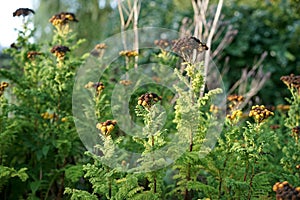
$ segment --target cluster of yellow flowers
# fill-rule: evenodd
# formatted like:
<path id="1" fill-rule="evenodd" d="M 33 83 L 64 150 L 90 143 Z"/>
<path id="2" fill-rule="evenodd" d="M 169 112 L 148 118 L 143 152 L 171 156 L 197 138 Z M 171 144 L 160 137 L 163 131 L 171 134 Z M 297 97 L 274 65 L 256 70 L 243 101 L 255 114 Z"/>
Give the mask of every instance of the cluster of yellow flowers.
<path id="1" fill-rule="evenodd" d="M 133 57 L 138 56 L 138 51 L 134 50 L 123 50 L 125 51 L 121 51 L 119 54 L 120 56 Z"/>
<path id="2" fill-rule="evenodd" d="M 229 113 L 226 117 L 234 124 L 236 124 L 243 115 L 243 112 L 240 110 L 235 110 L 231 112 L 231 116 Z"/>
<path id="3" fill-rule="evenodd" d="M 256 122 L 259 123 L 260 123 L 269 117 L 270 116 L 275 114 L 264 107 L 266 106 L 262 105 L 255 105 L 254 107 L 253 105 L 249 114 L 249 117 L 253 117 Z"/>
<path id="4" fill-rule="evenodd" d="M 294 200 L 292 199 L 299 200 L 300 198 L 300 187 L 294 187 L 291 185 L 286 181 L 282 182 L 278 182 L 273 185 L 273 191 L 276 192 L 276 200 L 290 200 L 288 199 Z"/>
<path id="5" fill-rule="evenodd" d="M 46 120 L 51 120 L 58 121 L 59 117 L 56 113 L 53 113 L 45 112 L 41 114 L 41 117 Z M 62 121 L 60 122 L 66 122 L 67 120 L 67 118 L 66 117 L 62 117 L 60 120 Z"/>
<path id="6" fill-rule="evenodd" d="M 5 87 L 6 89 L 9 85 L 9 83 L 5 82 L 1 82 L 0 87 L 0 98 L 2 96 L 5 90 Z"/>
<path id="7" fill-rule="evenodd" d="M 46 113 L 42 113 L 41 116 L 43 119 L 56 119 L 57 117 L 58 116 L 54 113 L 44 112 Z"/>
<path id="8" fill-rule="evenodd" d="M 110 134 L 114 128 L 117 122 L 116 120 L 108 120 L 104 122 L 97 123 L 96 128 L 100 130 L 103 135 L 106 136 L 110 135 Z"/>
<path id="9" fill-rule="evenodd" d="M 142 105 L 144 107 L 149 109 L 149 108 L 163 98 L 154 93 L 146 93 L 142 95 L 138 98 L 138 105 Z"/>

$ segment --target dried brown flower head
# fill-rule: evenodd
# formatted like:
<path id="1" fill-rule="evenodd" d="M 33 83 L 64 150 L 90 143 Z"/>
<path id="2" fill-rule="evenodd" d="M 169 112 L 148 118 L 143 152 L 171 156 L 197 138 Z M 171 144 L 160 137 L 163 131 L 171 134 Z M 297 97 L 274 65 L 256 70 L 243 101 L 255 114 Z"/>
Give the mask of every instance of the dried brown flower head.
<path id="1" fill-rule="evenodd" d="M 270 125 L 270 129 L 275 130 L 280 128 L 280 125 L 276 124 L 272 124 L 274 125 Z"/>
<path id="2" fill-rule="evenodd" d="M 90 82 L 86 84 L 85 87 L 85 88 L 89 89 L 87 88 L 95 88 L 96 92 L 97 95 L 101 94 L 101 93 L 105 87 L 103 83 L 102 82 L 98 82 L 94 83 L 95 82 Z"/>
<path id="3" fill-rule="evenodd" d="M 42 53 L 34 51 L 29 51 L 31 52 L 27 52 L 27 58 L 33 60 L 36 56 L 41 55 L 42 55 Z"/>
<path id="4" fill-rule="evenodd" d="M 152 93 L 146 93 L 142 95 L 138 98 L 138 105 L 142 105 L 144 107 L 149 109 L 150 107 L 162 99 L 162 97 L 157 95 L 158 94 Z"/>
<path id="5" fill-rule="evenodd" d="M 165 49 L 169 47 L 173 44 L 174 44 L 174 42 L 166 39 L 161 39 L 159 40 L 155 40 L 154 43 L 155 45 L 162 49 Z"/>
<path id="6" fill-rule="evenodd" d="M 276 106 L 276 109 L 282 112 L 285 112 L 289 110 L 290 109 L 290 105 L 286 105 L 280 104 Z"/>
<path id="7" fill-rule="evenodd" d="M 97 44 L 95 47 L 95 49 L 103 49 L 107 48 L 107 45 L 104 43 L 99 43 L 101 44 Z"/>
<path id="8" fill-rule="evenodd" d="M 253 117 L 256 122 L 259 123 L 260 123 L 272 115 L 273 115 L 275 114 L 264 107 L 266 106 L 262 105 L 255 105 L 257 106 L 252 106 L 251 111 L 250 109 L 249 117 Z"/>
<path id="9" fill-rule="evenodd" d="M 283 76 L 280 78 L 281 82 L 282 80 L 284 84 L 287 85 L 288 88 L 294 88 L 298 90 L 298 91 L 300 95 L 300 75 L 289 74 L 291 75 L 287 76 Z"/>
<path id="10" fill-rule="evenodd" d="M 13 13 L 13 17 L 18 16 L 23 16 L 23 17 L 27 16 L 32 13 L 32 14 L 36 14 L 35 13 L 32 9 L 26 8 L 19 8 L 14 12 Z"/>
<path id="11" fill-rule="evenodd" d="M 106 120 L 105 122 L 101 122 L 96 124 L 96 128 L 101 131 L 101 133 L 105 136 L 111 135 L 110 134 L 114 128 L 117 123 L 117 121 L 115 120 Z"/>
<path id="12" fill-rule="evenodd" d="M 9 83 L 5 82 L 1 82 L 0 87 L 0 98 L 2 96 L 5 90 L 5 87 L 6 89 L 9 85 Z"/>
<path id="13" fill-rule="evenodd" d="M 107 48 L 107 45 L 103 43 L 102 43 L 95 45 L 94 49 L 91 51 L 91 55 L 98 57 L 102 57 L 103 54 L 105 49 Z"/>
<path id="14" fill-rule="evenodd" d="M 63 25 L 67 24 L 67 23 L 72 21 L 73 22 L 78 22 L 78 20 L 76 18 L 74 13 L 68 12 L 63 12 L 59 13 L 53 16 L 49 19 L 49 22 L 53 24 L 55 26 L 59 25 Z"/>
<path id="15" fill-rule="evenodd" d="M 58 46 L 54 46 L 51 50 L 50 52 L 54 54 L 55 54 L 56 57 L 60 59 L 63 59 L 66 53 L 67 52 L 71 50 L 68 48 L 68 47 L 60 45 L 56 45 Z"/>
<path id="16" fill-rule="evenodd" d="M 297 144 L 299 137 L 300 139 L 300 126 L 295 126 L 297 127 L 292 128 L 292 135 L 295 139 Z"/>
<path id="17" fill-rule="evenodd" d="M 132 84 L 132 81 L 128 80 L 121 80 L 119 83 L 123 85 L 127 86 Z"/>
<path id="18" fill-rule="evenodd" d="M 286 200 L 293 199 L 297 200 L 300 199 L 300 187 L 294 187 L 286 181 L 282 181 L 284 182 L 278 182 L 273 185 L 273 191 L 276 192 L 276 200 Z"/>
<path id="19" fill-rule="evenodd" d="M 182 38 L 175 41 L 172 48 L 173 51 L 178 54 L 184 59 L 188 59 L 193 57 L 193 53 L 195 49 L 197 54 L 204 52 L 203 51 L 209 50 L 205 43 L 203 43 L 198 39 L 195 37 L 184 37 L 186 38 Z"/>

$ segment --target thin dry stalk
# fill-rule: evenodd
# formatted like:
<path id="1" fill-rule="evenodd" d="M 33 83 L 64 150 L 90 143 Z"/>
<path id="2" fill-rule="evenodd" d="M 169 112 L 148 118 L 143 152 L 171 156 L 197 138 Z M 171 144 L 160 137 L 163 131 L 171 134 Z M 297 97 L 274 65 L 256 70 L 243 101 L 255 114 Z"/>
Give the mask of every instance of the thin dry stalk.
<path id="1" fill-rule="evenodd" d="M 240 78 L 231 88 L 228 93 L 228 94 L 232 94 L 235 92 L 234 91 L 238 90 L 238 94 L 244 96 L 244 100 L 240 107 L 241 108 L 242 108 L 247 104 L 249 103 L 252 98 L 253 97 L 257 94 L 266 82 L 270 78 L 271 74 L 271 72 L 264 73 L 263 71 L 263 67 L 262 63 L 265 59 L 267 55 L 267 52 L 264 52 L 260 57 L 258 61 L 254 64 L 250 70 L 244 69 L 242 70 L 242 74 Z"/>
<path id="2" fill-rule="evenodd" d="M 141 5 L 141 1 L 139 0 L 134 0 L 132 5 L 131 0 L 128 0 L 127 2 L 120 0 L 118 0 L 118 9 L 120 17 L 121 27 L 122 42 L 124 50 L 128 50 L 128 46 L 127 41 L 126 32 L 132 23 L 133 33 L 134 31 L 133 48 L 129 50 L 134 50 L 138 52 L 139 47 L 138 30 L 138 21 Z M 138 65 L 138 56 L 136 56 L 135 59 L 135 63 L 134 65 L 136 69 Z M 129 60 L 130 59 L 126 58 L 126 65 L 128 65 Z M 127 20 L 124 19 L 127 18 Z"/>

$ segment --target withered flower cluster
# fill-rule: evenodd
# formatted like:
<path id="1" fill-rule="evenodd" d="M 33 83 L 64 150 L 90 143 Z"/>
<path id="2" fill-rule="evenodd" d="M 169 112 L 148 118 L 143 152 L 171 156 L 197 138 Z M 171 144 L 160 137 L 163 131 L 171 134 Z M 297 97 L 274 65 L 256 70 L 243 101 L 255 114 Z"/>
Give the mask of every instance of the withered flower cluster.
<path id="1" fill-rule="evenodd" d="M 299 94 L 300 94 L 300 75 L 289 74 L 291 75 L 287 76 L 283 76 L 280 78 L 281 82 L 282 80 L 284 84 L 287 85 L 288 88 L 293 88 L 297 89 Z"/>
<path id="2" fill-rule="evenodd" d="M 23 16 L 23 17 L 27 16 L 32 13 L 32 14 L 36 14 L 35 13 L 32 9 L 26 8 L 19 8 L 14 12 L 13 13 L 13 17 L 18 16 Z"/>
<path id="3" fill-rule="evenodd" d="M 58 46 L 54 46 L 51 50 L 50 52 L 54 54 L 55 54 L 55 56 L 59 59 L 63 59 L 65 56 L 66 52 L 70 51 L 70 49 L 68 47 L 60 45 L 56 45 Z"/>
<path id="4" fill-rule="evenodd" d="M 138 51 L 134 50 L 126 50 L 119 52 L 120 57 L 121 56 L 132 57 L 138 56 Z"/>
<path id="5" fill-rule="evenodd" d="M 95 88 L 96 92 L 97 96 L 98 95 L 102 92 L 105 87 L 103 83 L 101 82 L 95 82 L 97 83 L 92 82 L 88 82 L 85 86 L 85 88 Z"/>
<path id="6" fill-rule="evenodd" d="M 175 40 L 169 41 L 171 40 L 163 39 L 159 39 L 161 40 L 156 40 L 155 39 L 154 44 L 162 49 L 165 49 L 171 46 L 175 43 Z"/>
<path id="7" fill-rule="evenodd" d="M 286 181 L 282 182 L 278 182 L 273 185 L 273 191 L 276 192 L 276 200 L 300 200 L 300 187 L 294 187 Z"/>
<path id="8" fill-rule="evenodd" d="M 132 83 L 132 81 L 128 80 L 120 80 L 120 82 L 119 83 L 125 86 L 131 85 Z"/>
<path id="9" fill-rule="evenodd" d="M 300 126 L 295 126 L 297 127 L 292 128 L 292 135 L 295 139 L 297 143 L 298 141 L 298 140 L 300 137 Z"/>
<path id="10" fill-rule="evenodd" d="M 101 57 L 103 55 L 104 51 L 105 48 L 106 50 L 107 46 L 107 45 L 103 43 L 102 43 L 95 45 L 94 49 L 91 51 L 91 55 L 98 57 Z"/>
<path id="11" fill-rule="evenodd" d="M 273 115 L 275 114 L 264 107 L 266 106 L 262 105 L 255 105 L 257 106 L 252 106 L 251 111 L 250 109 L 249 117 L 253 117 L 256 122 L 259 123 L 260 123 L 272 115 Z"/>
<path id="12" fill-rule="evenodd" d="M 22 47 L 17 46 L 16 43 L 12 43 L 10 46 L 10 48 L 16 49 L 17 50 L 21 48 Z"/>
<path id="13" fill-rule="evenodd" d="M 276 106 L 276 109 L 282 112 L 285 112 L 289 110 L 290 109 L 290 105 L 286 105 L 280 104 Z"/>
<path id="14" fill-rule="evenodd" d="M 186 38 L 182 38 L 175 41 L 173 46 L 172 49 L 175 53 L 179 54 L 181 57 L 186 58 L 191 58 L 193 54 L 194 50 L 196 50 L 197 54 L 201 53 L 206 50 L 208 50 L 208 48 L 205 43 L 203 43 L 198 39 L 195 37 L 184 37 Z"/>
<path id="15" fill-rule="evenodd" d="M 230 102 L 228 106 L 230 110 L 236 110 L 244 100 L 244 97 L 240 95 L 234 94 L 230 95 L 227 98 L 228 101 Z"/>
<path id="16" fill-rule="evenodd" d="M 42 55 L 42 53 L 35 51 L 29 51 L 31 52 L 27 52 L 27 58 L 31 60 L 35 59 L 36 56 L 41 55 Z"/>
<path id="17" fill-rule="evenodd" d="M 108 120 L 104 122 L 97 123 L 96 128 L 101 131 L 101 132 L 104 136 L 108 136 L 112 131 L 117 123 L 117 121 L 115 120 Z"/>
<path id="18" fill-rule="evenodd" d="M 162 99 L 162 97 L 157 95 L 156 93 L 146 93 L 142 95 L 138 98 L 138 105 L 142 105 L 144 107 L 149 109 L 150 107 Z"/>
<path id="19" fill-rule="evenodd" d="M 76 18 L 74 13 L 66 12 L 62 12 L 60 13 L 55 15 L 50 18 L 49 21 L 51 23 L 55 26 L 60 25 L 64 25 L 71 21 L 74 22 L 78 22 L 78 20 Z"/>
<path id="20" fill-rule="evenodd" d="M 5 87 L 6 89 L 9 85 L 9 83 L 5 82 L 1 82 L 0 87 L 0 98 L 2 96 L 5 90 Z"/>

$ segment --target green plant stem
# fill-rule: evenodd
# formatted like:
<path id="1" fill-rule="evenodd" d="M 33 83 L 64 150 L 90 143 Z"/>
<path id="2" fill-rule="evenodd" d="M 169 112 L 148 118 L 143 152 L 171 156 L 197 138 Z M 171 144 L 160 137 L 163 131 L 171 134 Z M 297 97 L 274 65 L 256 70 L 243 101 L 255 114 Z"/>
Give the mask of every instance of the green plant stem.
<path id="1" fill-rule="evenodd" d="M 191 163 L 188 163 L 187 170 L 187 177 L 186 175 L 187 184 L 191 179 Z M 193 134 L 191 130 L 190 135 L 190 139 L 189 152 L 192 152 L 193 150 Z M 190 196 L 187 186 L 186 185 L 184 199 L 187 200 L 191 199 Z"/>
<path id="2" fill-rule="evenodd" d="M 111 200 L 112 194 L 112 185 L 110 177 L 106 178 L 108 179 L 107 183 L 108 181 L 108 195 Z M 107 173 L 108 175 L 110 170 L 108 167 L 107 169 Z"/>
<path id="3" fill-rule="evenodd" d="M 247 176 L 249 168 L 249 160 L 247 159 L 249 159 L 247 155 L 246 169 L 245 167 L 244 178 L 245 179 L 243 179 L 245 183 L 247 179 Z"/>
<path id="4" fill-rule="evenodd" d="M 62 173 L 61 178 L 61 184 L 58 191 L 57 200 L 60 200 L 62 198 L 64 190 L 64 183 L 65 177 L 65 173 Z"/>
<path id="5" fill-rule="evenodd" d="M 252 191 L 251 193 L 253 184 L 253 179 L 255 175 L 254 173 L 255 169 L 255 167 L 253 164 L 252 171 L 252 172 L 250 180 L 249 187 L 248 200 L 251 200 Z M 255 164 L 255 161 L 254 162 Z"/>
<path id="6" fill-rule="evenodd" d="M 157 185 L 156 174 L 154 171 L 153 178 L 153 193 L 156 193 L 157 191 Z M 151 143 L 153 149 L 155 144 L 155 143 L 154 139 L 155 140 L 154 136 L 152 134 L 151 139 L 152 140 Z M 155 160 L 153 157 L 153 164 Z"/>
<path id="7" fill-rule="evenodd" d="M 221 171 L 219 172 L 220 176 L 219 174 L 220 178 L 218 192 L 220 193 L 218 194 L 219 198 L 217 199 L 221 199 L 222 190 L 222 186 L 223 182 L 222 172 Z M 226 157 L 225 160 L 223 164 L 223 169 L 225 169 L 227 165 L 227 163 L 228 157 L 226 153 Z"/>

